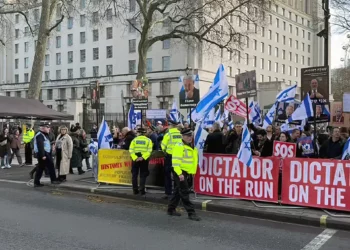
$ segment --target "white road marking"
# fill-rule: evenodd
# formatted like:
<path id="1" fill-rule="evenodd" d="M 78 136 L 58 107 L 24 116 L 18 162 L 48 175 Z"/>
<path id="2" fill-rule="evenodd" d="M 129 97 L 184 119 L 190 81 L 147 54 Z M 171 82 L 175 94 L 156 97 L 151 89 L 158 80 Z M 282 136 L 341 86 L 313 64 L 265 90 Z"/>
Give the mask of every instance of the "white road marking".
<path id="1" fill-rule="evenodd" d="M 300 250 L 317 250 L 321 249 L 321 248 L 337 231 L 338 230 L 329 229 L 325 229 L 322 233 L 317 236 L 309 243 L 303 248 Z"/>
<path id="2" fill-rule="evenodd" d="M 0 179 L 0 182 L 14 183 L 17 184 L 26 184 L 29 182 L 25 181 L 18 181 L 12 180 Z"/>

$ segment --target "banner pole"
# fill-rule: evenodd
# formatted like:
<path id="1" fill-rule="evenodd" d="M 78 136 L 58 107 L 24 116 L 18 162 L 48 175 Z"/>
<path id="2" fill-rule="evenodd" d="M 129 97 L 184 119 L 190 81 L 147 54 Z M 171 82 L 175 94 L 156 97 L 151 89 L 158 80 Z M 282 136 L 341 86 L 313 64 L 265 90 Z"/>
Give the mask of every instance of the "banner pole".
<path id="1" fill-rule="evenodd" d="M 246 104 L 246 113 L 247 125 L 249 128 L 249 110 L 248 97 L 245 98 Z"/>
<path id="2" fill-rule="evenodd" d="M 315 154 L 315 155 L 317 158 L 319 154 L 316 144 L 317 146 L 317 129 L 316 125 L 317 127 L 316 114 L 316 108 L 318 101 L 318 99 L 315 99 L 315 102 L 313 106 L 314 120 L 313 124 L 314 128 L 313 132 L 314 136 L 314 140 L 313 140 L 315 148 L 314 150 Z"/>

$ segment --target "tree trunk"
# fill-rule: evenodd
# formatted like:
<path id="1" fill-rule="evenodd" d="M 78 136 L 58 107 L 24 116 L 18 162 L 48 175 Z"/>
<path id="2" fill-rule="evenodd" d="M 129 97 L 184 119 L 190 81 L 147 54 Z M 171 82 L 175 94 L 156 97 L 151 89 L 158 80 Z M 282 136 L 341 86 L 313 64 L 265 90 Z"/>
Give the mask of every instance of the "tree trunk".
<path id="1" fill-rule="evenodd" d="M 141 38 L 141 39 L 138 45 L 139 60 L 138 65 L 138 70 L 136 79 L 139 80 L 143 79 L 141 78 L 146 78 L 147 68 L 147 57 L 148 47 L 149 49 L 147 38 L 142 33 Z"/>
<path id="2" fill-rule="evenodd" d="M 41 15 L 40 24 L 37 42 L 35 54 L 33 63 L 32 68 L 28 93 L 28 99 L 39 99 L 42 82 L 42 78 L 46 51 L 49 34 L 49 28 L 51 20 L 50 9 L 51 4 L 51 0 L 42 1 Z"/>

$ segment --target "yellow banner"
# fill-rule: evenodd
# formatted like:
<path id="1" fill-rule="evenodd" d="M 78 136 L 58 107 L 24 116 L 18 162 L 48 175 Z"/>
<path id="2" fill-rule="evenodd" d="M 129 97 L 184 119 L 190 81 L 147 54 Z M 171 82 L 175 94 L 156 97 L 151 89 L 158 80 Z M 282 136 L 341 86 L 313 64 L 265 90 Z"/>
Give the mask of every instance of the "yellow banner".
<path id="1" fill-rule="evenodd" d="M 98 182 L 102 183 L 119 184 L 131 184 L 132 176 L 131 172 L 132 162 L 129 152 L 127 150 L 109 149 L 100 149 L 98 152 Z"/>

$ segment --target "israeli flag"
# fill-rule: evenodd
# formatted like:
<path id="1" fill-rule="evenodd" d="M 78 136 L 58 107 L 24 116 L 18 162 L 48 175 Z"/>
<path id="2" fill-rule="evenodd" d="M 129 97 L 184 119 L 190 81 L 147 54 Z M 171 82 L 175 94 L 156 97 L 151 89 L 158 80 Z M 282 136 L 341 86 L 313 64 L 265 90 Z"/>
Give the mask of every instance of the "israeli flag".
<path id="1" fill-rule="evenodd" d="M 172 106 L 172 108 L 169 113 L 170 117 L 170 119 L 176 122 L 179 122 L 179 111 L 177 107 L 176 99 L 174 99 Z"/>
<path id="2" fill-rule="evenodd" d="M 251 110 L 249 115 L 251 120 L 254 125 L 260 125 L 262 121 L 261 120 L 261 110 L 259 104 L 257 102 L 251 101 L 251 103 L 249 105 L 250 110 Z"/>
<path id="3" fill-rule="evenodd" d="M 286 132 L 290 134 L 291 135 L 295 129 L 297 129 L 301 131 L 305 130 L 304 129 L 304 127 L 300 125 L 291 127 L 290 126 L 289 124 L 284 124 L 286 123 L 282 124 L 280 128 L 281 130 L 281 132 Z"/>
<path id="4" fill-rule="evenodd" d="M 276 97 L 276 102 L 293 102 L 295 99 L 297 85 L 292 86 L 280 92 Z"/>
<path id="5" fill-rule="evenodd" d="M 225 122 L 229 120 L 229 112 L 228 110 L 224 110 L 223 114 L 222 114 L 219 123 L 220 121 L 221 128 L 224 126 Z"/>
<path id="6" fill-rule="evenodd" d="M 110 142 L 114 141 L 113 140 L 113 137 L 111 133 L 107 123 L 103 116 L 103 119 L 98 131 L 97 138 L 98 136 L 98 149 L 110 149 Z"/>
<path id="7" fill-rule="evenodd" d="M 141 125 L 141 111 L 139 110 L 134 110 L 134 104 L 131 104 L 130 107 L 128 114 L 128 128 L 133 130 L 135 129 L 137 125 Z"/>
<path id="8" fill-rule="evenodd" d="M 215 108 L 213 108 L 204 119 L 202 125 L 205 128 L 211 128 L 213 125 L 215 121 Z"/>
<path id="9" fill-rule="evenodd" d="M 322 112 L 323 114 L 328 116 L 329 117 L 330 117 L 330 113 L 328 107 L 328 105 L 322 105 Z"/>
<path id="10" fill-rule="evenodd" d="M 342 160 L 346 160 L 350 154 L 350 139 L 349 137 L 345 144 L 343 150 L 342 156 Z"/>
<path id="11" fill-rule="evenodd" d="M 228 130 L 233 130 L 234 126 L 233 121 L 230 121 L 228 124 Z"/>
<path id="12" fill-rule="evenodd" d="M 225 99 L 225 98 L 228 94 L 228 83 L 225 71 L 223 64 L 222 63 L 219 67 L 213 82 L 207 94 L 202 98 L 201 99 L 192 113 L 192 120 L 196 122 L 202 121 L 204 117 L 208 114 L 210 110 L 223 100 Z"/>
<path id="13" fill-rule="evenodd" d="M 309 94 L 307 94 L 304 99 L 300 105 L 286 121 L 286 123 L 289 123 L 293 121 L 301 120 L 305 119 L 309 117 L 313 117 L 314 115 L 313 108 L 311 100 L 309 96 Z"/>
<path id="14" fill-rule="evenodd" d="M 90 145 L 89 143 L 89 150 L 91 154 L 96 156 L 98 153 L 98 143 L 94 141 L 91 141 Z"/>
<path id="15" fill-rule="evenodd" d="M 263 128 L 266 129 L 270 124 L 271 126 L 274 120 L 277 104 L 277 101 L 270 109 L 266 115 L 263 122 Z"/>
<path id="16" fill-rule="evenodd" d="M 198 164 L 200 168 L 202 167 L 203 159 L 203 154 L 204 146 L 208 133 L 204 128 L 202 128 L 201 124 L 197 124 L 194 134 L 194 144 L 198 151 Z"/>
<path id="17" fill-rule="evenodd" d="M 247 126 L 247 122 L 246 121 L 243 127 L 242 140 L 240 148 L 238 154 L 238 158 L 240 162 L 249 167 L 251 167 L 253 160 L 251 148 L 251 144 L 252 138 L 251 140 L 251 135 Z"/>

